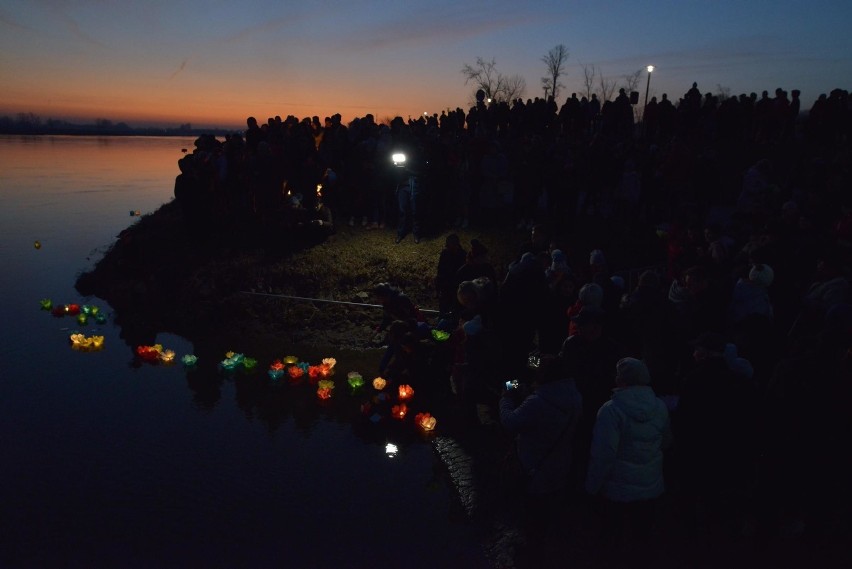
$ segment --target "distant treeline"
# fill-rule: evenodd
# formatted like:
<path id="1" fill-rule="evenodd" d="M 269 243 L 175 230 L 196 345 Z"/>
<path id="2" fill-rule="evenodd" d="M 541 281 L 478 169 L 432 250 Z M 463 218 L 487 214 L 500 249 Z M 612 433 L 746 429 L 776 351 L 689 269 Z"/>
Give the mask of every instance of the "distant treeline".
<path id="1" fill-rule="evenodd" d="M 240 132 L 232 129 L 214 128 L 194 129 L 190 122 L 171 128 L 145 127 L 133 127 L 124 122 L 114 122 L 108 119 L 96 119 L 92 124 L 78 124 L 51 118 L 44 121 L 37 115 L 30 113 L 20 113 L 13 117 L 5 116 L 0 117 L 0 134 L 41 135 L 78 135 L 95 136 L 99 135 L 122 136 L 198 136 L 202 134 L 209 134 L 222 136 L 235 132 Z"/>

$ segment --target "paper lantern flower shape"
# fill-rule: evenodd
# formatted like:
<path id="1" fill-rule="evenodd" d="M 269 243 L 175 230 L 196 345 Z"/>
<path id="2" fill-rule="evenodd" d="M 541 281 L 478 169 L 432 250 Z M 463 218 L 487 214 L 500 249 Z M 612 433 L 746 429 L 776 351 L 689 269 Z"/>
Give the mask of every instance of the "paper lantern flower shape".
<path id="1" fill-rule="evenodd" d="M 331 398 L 332 396 L 332 390 L 327 388 L 319 388 L 317 391 L 317 395 L 319 399 L 323 400 L 327 400 Z"/>
<path id="2" fill-rule="evenodd" d="M 180 359 L 184 366 L 190 367 L 196 365 L 198 360 L 197 356 L 193 354 L 186 354 Z"/>
<path id="3" fill-rule="evenodd" d="M 374 388 L 375 389 L 379 391 L 383 390 L 386 386 L 387 382 L 384 378 L 380 377 L 377 377 L 373 379 L 372 384 Z"/>
<path id="4" fill-rule="evenodd" d="M 327 377 L 333 374 L 333 370 L 332 372 L 333 366 L 326 363 L 322 363 L 317 366 L 320 377 Z"/>
<path id="5" fill-rule="evenodd" d="M 243 367 L 246 371 L 250 371 L 254 370 L 257 364 L 257 359 L 249 357 L 244 357 L 241 362 Z"/>
<path id="6" fill-rule="evenodd" d="M 141 360 L 153 363 L 158 361 L 163 348 L 159 343 L 152 346 L 141 345 L 136 348 L 136 354 Z"/>
<path id="7" fill-rule="evenodd" d="M 322 360 L 322 364 L 327 365 L 329 370 L 333 369 L 337 362 L 335 358 L 329 357 L 330 358 L 325 358 Z"/>
<path id="8" fill-rule="evenodd" d="M 270 366 L 268 372 L 269 377 L 274 380 L 280 379 L 284 375 L 286 367 L 280 360 L 275 360 Z"/>
<path id="9" fill-rule="evenodd" d="M 226 357 L 220 364 L 222 368 L 228 371 L 234 370 L 239 363 L 236 359 Z"/>
<path id="10" fill-rule="evenodd" d="M 297 356 L 289 355 L 290 356 L 285 356 L 282 360 L 283 363 L 290 365 L 298 363 L 299 360 Z"/>
<path id="11" fill-rule="evenodd" d="M 41 244 L 40 241 L 36 240 L 34 242 L 34 248 L 38 250 L 39 249 L 41 248 Z"/>
<path id="12" fill-rule="evenodd" d="M 332 380 L 320 380 L 318 383 L 318 388 L 321 389 L 329 389 L 333 390 L 335 387 L 334 381 Z"/>
<path id="13" fill-rule="evenodd" d="M 241 364 L 245 356 L 241 353 L 236 353 L 232 351 L 228 351 L 225 355 L 226 359 L 230 359 L 237 365 Z"/>
<path id="14" fill-rule="evenodd" d="M 301 367 L 295 366 L 290 366 L 287 370 L 289 376 L 293 379 L 299 379 L 304 376 L 304 372 Z"/>
<path id="15" fill-rule="evenodd" d="M 436 329 L 432 329 L 431 334 L 434 340 L 441 342 L 445 341 L 450 338 L 450 333 L 442 330 Z"/>
<path id="16" fill-rule="evenodd" d="M 52 300 L 48 298 L 45 298 L 40 300 L 40 306 L 42 310 L 50 311 L 53 307 L 53 305 Z"/>
<path id="17" fill-rule="evenodd" d="M 428 432 L 434 430 L 438 421 L 432 416 L 428 413 L 418 413 L 415 417 L 415 423 L 423 430 Z"/>
<path id="18" fill-rule="evenodd" d="M 407 413 L 408 409 L 406 404 L 402 403 L 398 405 L 394 405 L 391 410 L 391 414 L 395 419 L 400 420 L 404 419 Z"/>
<path id="19" fill-rule="evenodd" d="M 403 384 L 398 386 L 398 392 L 400 401 L 404 401 L 409 400 L 413 397 L 414 391 L 412 387 L 408 385 Z"/>
<path id="20" fill-rule="evenodd" d="M 307 372 L 309 379 L 310 383 L 315 384 L 320 380 L 321 374 L 320 366 L 308 366 Z"/>
<path id="21" fill-rule="evenodd" d="M 159 361 L 166 364 L 169 364 L 174 362 L 176 355 L 174 351 L 170 349 L 165 349 L 159 353 Z"/>
<path id="22" fill-rule="evenodd" d="M 70 335 L 69 339 L 71 343 L 72 349 L 83 351 L 94 351 L 102 349 L 104 345 L 104 336 L 95 336 L 87 337 L 81 333 L 75 332 Z"/>
<path id="23" fill-rule="evenodd" d="M 105 314 L 98 312 L 100 313 L 98 313 L 94 315 L 96 323 L 100 324 L 104 324 L 107 320 L 106 315 L 103 315 Z"/>
<path id="24" fill-rule="evenodd" d="M 86 325 L 88 321 L 88 316 L 84 313 L 82 313 L 78 315 L 76 319 L 77 319 L 78 324 L 82 325 Z"/>
<path id="25" fill-rule="evenodd" d="M 365 381 L 361 375 L 356 372 L 350 372 L 347 377 L 347 381 L 352 388 L 355 389 L 362 387 L 364 385 Z"/>
<path id="26" fill-rule="evenodd" d="M 80 314 L 80 306 L 76 304 L 69 304 L 65 306 L 66 314 L 75 316 L 79 314 Z"/>

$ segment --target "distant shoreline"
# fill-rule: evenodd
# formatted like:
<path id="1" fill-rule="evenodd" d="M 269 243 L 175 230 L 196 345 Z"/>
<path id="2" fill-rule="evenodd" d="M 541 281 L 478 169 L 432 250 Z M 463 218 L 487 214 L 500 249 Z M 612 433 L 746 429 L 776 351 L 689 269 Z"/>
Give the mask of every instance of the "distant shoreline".
<path id="1" fill-rule="evenodd" d="M 240 130 L 224 129 L 191 129 L 187 130 L 175 128 L 170 129 L 154 128 L 103 129 L 95 127 L 90 128 L 81 127 L 77 128 L 66 128 L 52 129 L 48 128 L 32 129 L 6 129 L 0 128 L 0 135 L 15 136 L 103 136 L 126 137 L 139 136 L 162 137 L 197 137 L 203 135 L 224 136 L 228 134 L 242 134 Z"/>

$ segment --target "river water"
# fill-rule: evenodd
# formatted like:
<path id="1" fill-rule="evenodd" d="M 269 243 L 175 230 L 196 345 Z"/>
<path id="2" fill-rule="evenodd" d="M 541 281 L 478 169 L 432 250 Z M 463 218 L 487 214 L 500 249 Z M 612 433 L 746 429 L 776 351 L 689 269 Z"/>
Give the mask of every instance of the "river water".
<path id="1" fill-rule="evenodd" d="M 200 397 L 183 365 L 139 365 L 124 342 L 109 305 L 100 299 L 80 297 L 73 285 L 78 274 L 92 266 L 121 231 L 171 199 L 182 148 L 192 149 L 192 138 L 0 137 L 0 304 L 3 321 L 0 350 L 0 567 L 487 567 L 475 529 L 463 513 L 435 448 L 436 437 L 417 436 L 412 426 L 364 425 L 355 412 L 339 414 L 322 409 L 317 399 L 280 392 L 261 404 L 244 405 L 240 376 L 223 374 L 213 397 Z M 68 337 L 80 325 L 71 317 L 54 317 L 39 308 L 41 298 L 60 304 L 97 305 L 108 317 L 103 324 L 85 326 L 85 334 L 105 336 L 104 350 L 93 352 L 72 351 Z M 180 355 L 197 349 L 184 338 L 160 332 L 156 340 Z M 279 405 L 290 409 L 264 421 L 264 414 Z"/>

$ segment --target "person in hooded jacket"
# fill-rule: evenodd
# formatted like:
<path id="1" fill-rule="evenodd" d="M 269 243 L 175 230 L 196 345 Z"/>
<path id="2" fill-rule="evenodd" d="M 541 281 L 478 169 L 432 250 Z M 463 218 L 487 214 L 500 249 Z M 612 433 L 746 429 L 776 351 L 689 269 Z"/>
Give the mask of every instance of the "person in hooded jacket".
<path id="1" fill-rule="evenodd" d="M 507 433 L 514 437 L 517 458 L 524 475 L 523 502 L 531 554 L 541 556 L 550 542 L 548 534 L 557 514 L 557 506 L 568 487 L 573 450 L 573 440 L 582 409 L 582 397 L 573 380 L 563 374 L 558 357 L 543 353 L 537 366 L 530 369 L 533 374 L 533 390 L 528 395 L 524 385 L 504 391 L 499 403 L 500 421 Z M 538 561 L 532 566 L 541 566 Z"/>
<path id="2" fill-rule="evenodd" d="M 628 357 L 619 360 L 616 366 L 616 386 L 611 400 L 602 405 L 598 412 L 593 432 L 590 461 L 586 479 L 586 491 L 592 495 L 601 495 L 604 499 L 604 520 L 601 537 L 613 543 L 619 543 L 624 517 L 630 520 L 634 536 L 646 538 L 653 525 L 654 505 L 665 489 L 663 474 L 663 451 L 672 440 L 668 411 L 664 402 L 656 396 L 650 385 L 651 379 L 647 366 L 639 359 Z"/>

